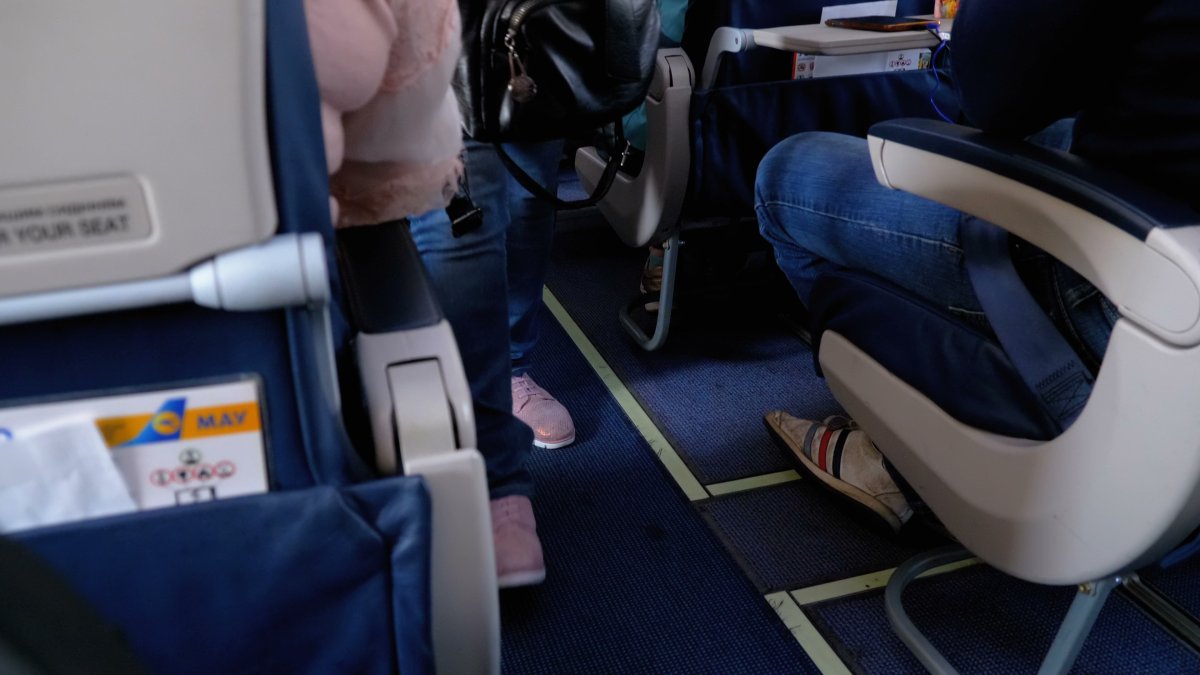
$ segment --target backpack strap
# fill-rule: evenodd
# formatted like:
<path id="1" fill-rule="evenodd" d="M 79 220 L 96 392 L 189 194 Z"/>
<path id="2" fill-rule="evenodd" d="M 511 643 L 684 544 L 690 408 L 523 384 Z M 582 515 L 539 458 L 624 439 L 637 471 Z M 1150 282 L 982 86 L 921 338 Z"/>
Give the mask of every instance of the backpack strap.
<path id="1" fill-rule="evenodd" d="M 587 198 L 579 200 L 563 200 L 540 184 L 517 164 L 507 153 L 501 143 L 494 143 L 497 154 L 512 177 L 528 192 L 535 197 L 552 204 L 559 210 L 572 210 L 590 207 L 602 200 L 612 186 L 618 171 L 626 162 L 631 146 L 625 137 L 622 123 L 619 119 L 613 126 L 616 143 L 615 151 L 610 156 L 594 190 Z"/>

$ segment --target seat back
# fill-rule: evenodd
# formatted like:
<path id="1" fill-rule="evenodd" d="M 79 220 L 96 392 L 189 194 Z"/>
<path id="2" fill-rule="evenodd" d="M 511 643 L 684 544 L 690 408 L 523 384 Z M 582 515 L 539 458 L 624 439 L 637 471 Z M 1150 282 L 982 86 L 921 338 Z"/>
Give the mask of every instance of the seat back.
<path id="1" fill-rule="evenodd" d="M 0 26 L 0 73 L 13 95 L 0 114 L 0 345 L 10 361 L 0 392 L 5 407 L 47 400 L 167 390 L 182 397 L 198 383 L 240 379 L 257 383 L 271 488 L 294 488 L 344 482 L 363 472 L 340 430 L 330 309 L 333 268 L 327 264 L 326 241 L 332 232 L 316 91 L 302 9 L 297 2 L 87 3 L 51 2 L 7 4 Z"/>
<path id="2" fill-rule="evenodd" d="M 264 241 L 277 231 L 268 152 L 263 41 L 265 17 L 256 3 L 232 3 L 216 11 L 197 4 L 188 10 L 149 2 L 75 7 L 52 2 L 8 7 L 0 32 L 0 76 L 7 85 L 6 104 L 0 114 L 0 212 L 4 213 L 0 252 L 0 295 L 5 296 L 164 276 L 219 253 Z"/>
<path id="3" fill-rule="evenodd" d="M 687 10 L 682 45 L 694 64 L 704 63 L 710 41 L 715 31 L 723 25 L 750 29 L 819 23 L 824 7 L 859 4 L 859 0 L 805 0 L 783 3 L 767 3 L 750 0 L 691 0 Z M 718 84 L 745 84 L 783 79 L 790 76 L 791 54 L 759 51 L 739 54 L 735 57 L 724 59 L 717 80 Z M 934 0 L 899 0 L 896 4 L 896 16 L 913 16 L 933 13 Z"/>
<path id="4" fill-rule="evenodd" d="M 936 117 L 932 102 L 935 92 L 939 107 L 951 116 L 957 115 L 957 104 L 950 83 L 939 85 L 929 70 L 811 79 L 792 79 L 793 54 L 772 49 L 757 49 L 724 55 L 712 86 L 695 91 L 689 112 L 693 154 L 684 218 L 712 217 L 739 218 L 753 215 L 754 196 L 753 187 L 758 164 L 769 149 L 789 136 L 806 131 L 829 131 L 863 137 L 874 123 L 900 117 Z M 682 46 L 694 64 L 704 64 L 714 32 L 722 26 L 750 29 L 819 23 L 823 7 L 857 3 L 818 1 L 765 3 L 748 0 L 696 0 L 689 6 Z M 932 14 L 933 0 L 898 0 L 897 16 Z"/>

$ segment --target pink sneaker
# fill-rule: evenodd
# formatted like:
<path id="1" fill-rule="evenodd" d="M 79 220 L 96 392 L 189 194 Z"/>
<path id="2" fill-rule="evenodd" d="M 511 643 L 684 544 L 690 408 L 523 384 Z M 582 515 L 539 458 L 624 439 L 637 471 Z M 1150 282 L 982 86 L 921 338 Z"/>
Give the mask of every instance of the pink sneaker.
<path id="1" fill-rule="evenodd" d="M 544 581 L 546 573 L 541 544 L 536 531 L 536 524 L 530 499 L 518 494 L 490 501 L 493 538 L 497 569 L 498 587 L 507 588 L 540 584 Z"/>
<path id="2" fill-rule="evenodd" d="M 511 378 L 513 406 L 513 415 L 532 429 L 534 433 L 534 445 L 541 448 L 554 449 L 569 445 L 575 441 L 575 429 L 569 412 L 551 395 L 526 374 Z"/>

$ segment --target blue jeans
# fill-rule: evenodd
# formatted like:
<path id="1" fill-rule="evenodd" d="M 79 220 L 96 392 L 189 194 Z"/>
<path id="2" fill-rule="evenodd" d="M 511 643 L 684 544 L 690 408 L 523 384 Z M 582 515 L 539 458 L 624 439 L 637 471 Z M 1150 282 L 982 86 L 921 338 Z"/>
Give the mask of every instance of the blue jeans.
<path id="1" fill-rule="evenodd" d="M 554 209 L 535 201 L 513 182 L 492 146 L 468 141 L 466 162 L 467 184 L 473 202 L 484 211 L 481 227 L 455 238 L 447 215 L 442 209 L 410 219 L 410 229 L 456 338 L 472 393 L 479 450 L 485 459 L 492 500 L 515 494 L 530 496 L 534 486 L 525 462 L 532 445 L 532 430 L 513 416 L 510 383 L 519 346 L 522 364 L 537 338 L 537 319 L 554 221 Z M 562 142 L 505 146 L 510 155 L 535 178 L 555 189 Z M 513 338 L 510 352 L 510 325 Z"/>
<path id="2" fill-rule="evenodd" d="M 756 211 L 763 236 L 774 246 L 777 262 L 806 306 L 815 278 L 827 269 L 839 267 L 871 272 L 910 291 L 976 327 L 990 330 L 970 284 L 958 238 L 959 223 L 965 214 L 923 198 L 883 187 L 876 181 L 865 139 L 822 132 L 795 135 L 773 148 L 760 163 L 756 181 Z M 1111 303 L 1081 276 L 1026 242 L 1013 242 L 1014 263 L 1031 292 L 1087 363 L 1097 368 L 1118 313 Z M 1070 124 L 1057 123 L 1030 140 L 1041 145 L 1063 149 L 1069 146 Z"/>
<path id="3" fill-rule="evenodd" d="M 529 370 L 531 353 L 538 340 L 542 290 L 546 279 L 556 217 L 555 206 L 545 201 L 534 197 L 505 172 L 504 182 L 507 199 L 507 216 L 499 216 L 509 223 L 507 234 L 507 271 L 509 302 L 510 352 L 512 376 L 520 376 Z M 564 147 L 562 140 L 541 143 L 507 144 L 505 150 L 533 179 L 553 193 L 557 192 L 559 163 Z M 504 207 L 498 203 L 493 208 L 499 213 Z"/>

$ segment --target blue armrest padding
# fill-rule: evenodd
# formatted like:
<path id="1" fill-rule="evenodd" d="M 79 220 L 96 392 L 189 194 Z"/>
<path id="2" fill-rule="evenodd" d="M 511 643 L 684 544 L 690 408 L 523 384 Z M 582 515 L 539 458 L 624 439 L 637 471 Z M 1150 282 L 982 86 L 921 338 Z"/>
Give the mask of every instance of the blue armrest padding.
<path id="1" fill-rule="evenodd" d="M 343 228 L 336 233 L 337 250 L 349 313 L 356 328 L 365 333 L 378 334 L 430 326 L 442 321 L 443 315 L 424 264 L 404 221 L 394 221 L 370 226 Z"/>
<path id="2" fill-rule="evenodd" d="M 139 656 L 155 672 L 194 673 L 276 672 L 355 673 L 430 672 L 430 501 L 422 480 L 407 476 L 339 490 L 328 487 L 231 499 L 39 530 L 16 537 L 60 572 L 107 619 L 121 628 Z"/>
<path id="3" fill-rule="evenodd" d="M 999 434 L 1037 440 L 1050 440 L 1062 432 L 1059 423 L 1048 414 L 1025 383 L 1003 350 L 988 336 L 899 287 L 867 273 L 842 270 L 822 274 L 814 284 L 811 300 L 815 356 L 819 354 L 822 332 L 833 329 L 959 421 L 974 427 Z"/>
<path id="4" fill-rule="evenodd" d="M 907 119 L 882 122 L 871 127 L 870 135 L 967 163 L 1014 180 L 1066 201 L 1099 217 L 1143 241 L 1153 229 L 1178 227 L 1200 224 L 1200 213 L 1180 202 L 1166 197 L 1152 189 L 1110 172 L 1069 153 L 1041 148 L 1021 141 L 992 137 L 978 130 L 925 119 Z"/>

